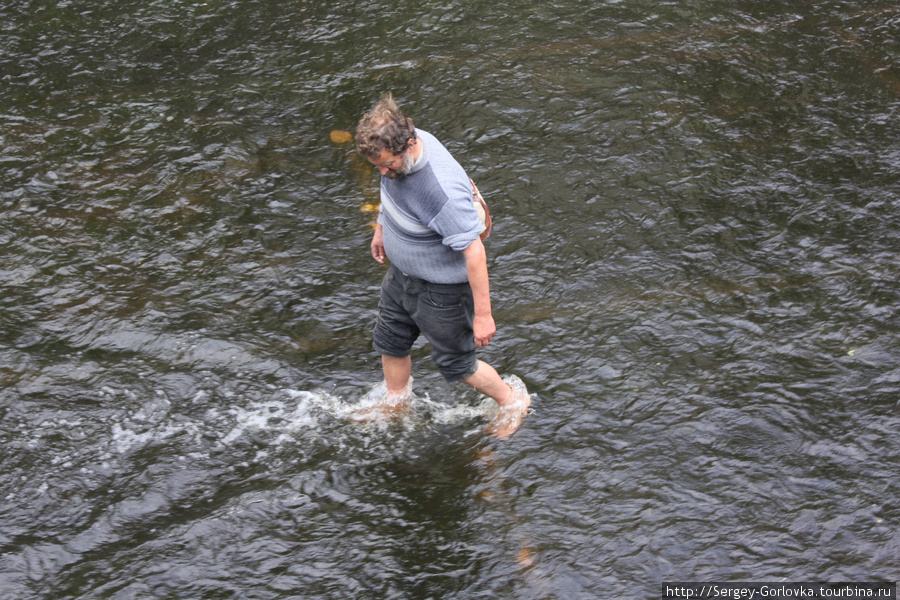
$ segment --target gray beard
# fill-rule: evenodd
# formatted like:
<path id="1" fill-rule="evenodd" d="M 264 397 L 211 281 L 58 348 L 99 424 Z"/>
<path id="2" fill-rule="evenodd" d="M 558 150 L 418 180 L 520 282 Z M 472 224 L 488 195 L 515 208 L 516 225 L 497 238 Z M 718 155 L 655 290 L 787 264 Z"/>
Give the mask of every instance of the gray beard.
<path id="1" fill-rule="evenodd" d="M 410 152 L 406 152 L 403 157 L 401 167 L 396 170 L 388 170 L 384 176 L 393 180 L 403 177 L 411 172 L 412 169 L 415 164 L 415 161 Z"/>

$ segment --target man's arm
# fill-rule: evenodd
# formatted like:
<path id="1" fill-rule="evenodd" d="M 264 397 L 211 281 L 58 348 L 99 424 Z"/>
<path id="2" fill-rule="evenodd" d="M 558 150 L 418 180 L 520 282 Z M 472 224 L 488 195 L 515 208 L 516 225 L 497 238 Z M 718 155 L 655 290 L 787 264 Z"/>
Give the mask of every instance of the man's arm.
<path id="1" fill-rule="evenodd" d="M 383 264 L 385 260 L 385 252 L 383 242 L 383 230 L 381 224 L 377 224 L 375 230 L 371 244 L 371 254 L 376 261 Z"/>
<path id="2" fill-rule="evenodd" d="M 473 293 L 475 314 L 474 319 L 474 333 L 477 347 L 483 347 L 488 345 L 496 332 L 496 327 L 491 311 L 491 307 L 487 266 L 486 252 L 481 240 L 476 238 L 467 248 L 462 251 L 465 258 L 469 281 Z"/>

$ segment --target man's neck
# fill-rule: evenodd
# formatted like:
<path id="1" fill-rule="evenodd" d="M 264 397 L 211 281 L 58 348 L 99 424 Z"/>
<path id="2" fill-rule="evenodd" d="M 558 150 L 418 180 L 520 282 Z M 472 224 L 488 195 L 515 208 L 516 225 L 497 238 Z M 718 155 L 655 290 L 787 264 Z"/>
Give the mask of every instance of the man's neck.
<path id="1" fill-rule="evenodd" d="M 410 149 L 411 154 L 414 160 L 414 162 L 418 162 L 422 154 L 423 147 L 423 143 L 421 137 L 417 136 L 412 145 Z"/>

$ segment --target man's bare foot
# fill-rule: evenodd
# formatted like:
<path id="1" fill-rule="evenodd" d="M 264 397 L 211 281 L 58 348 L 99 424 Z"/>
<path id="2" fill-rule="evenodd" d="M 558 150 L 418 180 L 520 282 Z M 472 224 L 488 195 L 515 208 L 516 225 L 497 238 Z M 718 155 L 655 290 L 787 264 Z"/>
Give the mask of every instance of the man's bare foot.
<path id="1" fill-rule="evenodd" d="M 410 378 L 405 388 L 397 392 L 388 392 L 384 382 L 378 385 L 363 398 L 358 409 L 352 412 L 349 417 L 351 421 L 364 422 L 386 421 L 401 417 L 409 410 L 413 379 Z"/>
<path id="2" fill-rule="evenodd" d="M 487 431 L 499 439 L 505 439 L 512 435 L 519 427 L 524 417 L 528 413 L 531 402 L 531 398 L 527 391 L 525 384 L 515 374 L 503 377 L 505 383 L 510 387 L 511 393 L 507 402 L 499 406 L 496 414 L 487 427 Z"/>

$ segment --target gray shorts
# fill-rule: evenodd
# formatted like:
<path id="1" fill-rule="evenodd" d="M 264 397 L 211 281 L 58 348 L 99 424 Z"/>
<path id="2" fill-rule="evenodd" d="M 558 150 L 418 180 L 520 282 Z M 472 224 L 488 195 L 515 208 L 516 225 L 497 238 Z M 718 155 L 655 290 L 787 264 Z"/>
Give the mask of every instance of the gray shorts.
<path id="1" fill-rule="evenodd" d="M 391 266 L 383 281 L 377 319 L 373 334 L 373 348 L 380 354 L 395 357 L 404 357 L 409 355 L 415 342 L 421 333 L 432 345 L 432 357 L 442 375 L 450 382 L 461 381 L 473 375 L 477 369 L 476 348 L 473 330 L 474 303 L 469 282 L 457 284 L 436 284 L 406 275 Z"/>

